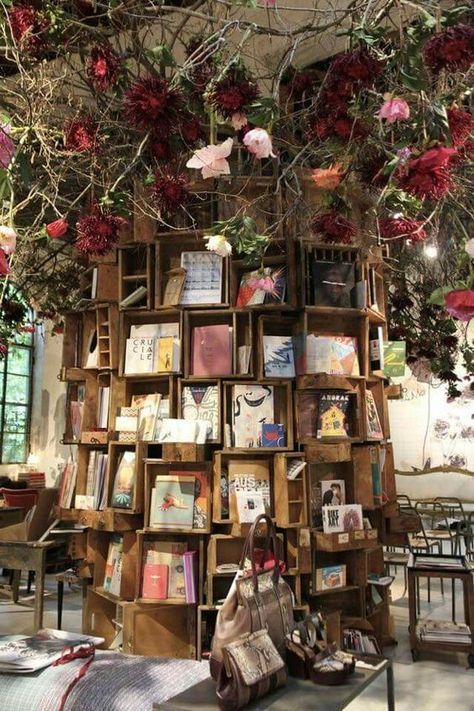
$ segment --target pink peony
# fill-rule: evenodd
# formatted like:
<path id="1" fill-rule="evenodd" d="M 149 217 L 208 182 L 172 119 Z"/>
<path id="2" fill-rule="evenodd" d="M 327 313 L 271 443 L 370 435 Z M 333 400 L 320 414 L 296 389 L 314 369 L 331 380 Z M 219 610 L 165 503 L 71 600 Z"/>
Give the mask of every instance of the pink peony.
<path id="1" fill-rule="evenodd" d="M 474 290 L 468 289 L 457 289 L 448 293 L 445 298 L 445 307 L 451 317 L 464 321 L 468 321 L 474 317 Z"/>
<path id="2" fill-rule="evenodd" d="M 257 159 L 272 157 L 275 158 L 276 156 L 273 152 L 272 139 L 265 129 L 256 128 L 247 132 L 242 140 L 250 153 L 254 154 Z"/>
<path id="3" fill-rule="evenodd" d="M 399 120 L 408 119 L 410 115 L 410 109 L 408 103 L 402 99 L 389 97 L 385 100 L 378 113 L 378 117 L 381 119 L 386 119 L 388 124 L 394 123 Z"/>
<path id="4" fill-rule="evenodd" d="M 0 229 L 0 248 L 6 255 L 10 255 L 14 253 L 16 248 L 16 242 L 17 236 L 15 230 L 12 228 L 1 224 Z"/>
<path id="5" fill-rule="evenodd" d="M 3 249 L 0 249 L 0 276 L 5 276 L 9 274 L 10 272 L 10 268 L 9 266 L 7 257 Z"/>
<path id="6" fill-rule="evenodd" d="M 217 177 L 230 174 L 230 167 L 227 158 L 231 153 L 233 145 L 233 139 L 229 138 L 221 144 L 215 145 L 210 145 L 195 151 L 193 157 L 188 160 L 186 167 L 193 168 L 201 170 L 203 179 Z"/>
<path id="7" fill-rule="evenodd" d="M 0 167 L 4 168 L 8 168 L 14 153 L 15 145 L 13 141 L 10 136 L 11 129 L 10 124 L 0 123 Z"/>
<path id="8" fill-rule="evenodd" d="M 240 130 L 246 126 L 248 122 L 247 117 L 245 113 L 239 112 L 235 112 L 231 117 L 231 123 L 233 127 L 236 131 Z"/>

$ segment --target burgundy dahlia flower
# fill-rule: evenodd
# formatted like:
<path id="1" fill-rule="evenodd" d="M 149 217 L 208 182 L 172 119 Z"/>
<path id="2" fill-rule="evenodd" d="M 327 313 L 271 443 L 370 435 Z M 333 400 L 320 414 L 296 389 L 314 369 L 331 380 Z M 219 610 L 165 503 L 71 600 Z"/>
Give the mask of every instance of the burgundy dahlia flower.
<path id="1" fill-rule="evenodd" d="M 470 26 L 465 24 L 459 24 L 447 28 L 429 38 L 423 48 L 423 57 L 425 64 L 435 75 L 444 69 L 451 71 L 464 71 L 469 69 L 474 60 L 474 26 Z"/>
<path id="2" fill-rule="evenodd" d="M 427 150 L 417 158 L 409 160 L 406 167 L 398 176 L 400 186 L 407 192 L 419 198 L 438 199 L 444 196 L 453 186 L 453 182 L 448 163 L 457 155 L 456 149 L 439 146 Z"/>
<path id="3" fill-rule="evenodd" d="M 453 146 L 458 147 L 463 146 L 474 132 L 474 116 L 469 111 L 455 107 L 447 110 L 448 120 Z"/>
<path id="4" fill-rule="evenodd" d="M 144 78 L 137 79 L 125 93 L 124 105 L 126 118 L 133 127 L 143 130 L 153 129 L 158 121 L 168 127 L 169 132 L 172 132 L 173 123 L 176 119 L 177 113 L 183 102 L 183 96 L 179 90 L 170 88 L 166 79 L 156 76 L 148 76 Z"/>
<path id="5" fill-rule="evenodd" d="M 80 218 L 77 222 L 77 236 L 75 245 L 78 250 L 87 254 L 96 254 L 100 255 L 105 254 L 111 250 L 118 241 L 120 227 L 124 224 L 125 220 L 96 205 L 91 212 L 91 213 Z"/>
<path id="6" fill-rule="evenodd" d="M 24 3 L 13 7 L 8 12 L 8 16 L 11 27 L 13 37 L 16 43 L 28 54 L 35 56 L 41 55 L 46 49 L 47 45 L 46 32 L 49 28 L 49 24 L 40 14 L 34 6 L 28 3 Z"/>
<path id="7" fill-rule="evenodd" d="M 106 91 L 116 84 L 119 75 L 121 64 L 121 58 L 109 43 L 103 43 L 93 47 L 91 51 L 87 66 L 87 74 L 94 86 L 100 91 Z"/>
<path id="8" fill-rule="evenodd" d="M 97 147 L 97 140 L 98 126 L 92 118 L 87 116 L 83 116 L 67 122 L 64 129 L 64 141 L 66 150 L 74 152 L 94 152 Z"/>
<path id="9" fill-rule="evenodd" d="M 408 218 L 387 218 L 379 220 L 379 228 L 381 236 L 386 239 L 393 239 L 404 238 L 409 239 L 413 242 L 423 241 L 427 238 L 427 234 L 424 228 L 424 222 Z"/>
<path id="10" fill-rule="evenodd" d="M 377 78 L 381 75 L 385 63 L 367 52 L 366 50 L 362 49 L 354 51 L 341 53 L 332 60 L 329 70 L 330 76 L 340 80 L 344 80 L 363 86 L 368 87 L 372 85 Z"/>
<path id="11" fill-rule="evenodd" d="M 334 210 L 318 216 L 313 220 L 312 227 L 313 233 L 322 235 L 324 242 L 335 244 L 351 244 L 357 232 L 356 226 L 351 222 Z"/>
<path id="12" fill-rule="evenodd" d="M 180 174 L 175 176 L 168 174 L 164 175 L 156 174 L 154 183 L 151 188 L 151 194 L 158 209 L 164 213 L 171 214 L 175 213 L 186 202 L 189 193 L 187 189 L 188 177 L 184 174 Z"/>
<path id="13" fill-rule="evenodd" d="M 231 118 L 233 114 L 246 112 L 245 110 L 259 95 L 259 90 L 256 84 L 247 78 L 238 75 L 236 71 L 231 71 L 228 75 L 214 85 L 208 96 L 208 101 L 223 117 L 227 119 Z"/>

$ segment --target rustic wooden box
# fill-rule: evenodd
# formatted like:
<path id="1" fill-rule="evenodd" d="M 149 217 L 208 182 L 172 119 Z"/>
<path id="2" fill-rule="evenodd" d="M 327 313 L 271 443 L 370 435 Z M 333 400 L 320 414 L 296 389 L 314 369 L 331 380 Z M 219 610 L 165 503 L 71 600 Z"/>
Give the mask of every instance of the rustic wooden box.
<path id="1" fill-rule="evenodd" d="M 99 305 L 96 310 L 97 324 L 98 348 L 98 369 L 114 370 L 118 369 L 118 348 L 119 330 L 118 307 L 113 304 L 108 305 Z"/>
<path id="2" fill-rule="evenodd" d="M 231 524 L 233 523 L 239 526 L 238 522 L 228 518 L 223 518 L 221 494 L 221 481 L 227 480 L 227 488 L 228 486 L 228 467 L 230 461 L 237 461 L 243 463 L 247 461 L 256 460 L 268 464 L 269 469 L 271 512 L 274 513 L 274 460 L 273 453 L 267 448 L 259 448 L 251 451 L 251 455 L 239 450 L 231 451 L 219 451 L 214 453 L 213 468 L 213 507 L 213 523 Z M 233 533 L 238 530 L 234 529 Z"/>
<path id="3" fill-rule="evenodd" d="M 221 444 L 223 439 L 222 434 L 223 425 L 222 420 L 222 412 L 223 406 L 221 382 L 219 379 L 195 379 L 189 380 L 182 378 L 178 378 L 177 389 L 177 418 L 183 418 L 183 391 L 185 387 L 202 386 L 213 386 L 217 387 L 217 404 L 218 420 L 217 429 L 218 435 L 216 439 L 208 439 L 206 443 L 213 444 Z"/>
<path id="4" fill-rule="evenodd" d="M 119 303 L 121 302 L 138 288 L 142 286 L 147 289 L 146 295 L 138 302 L 129 307 L 134 310 L 143 309 L 149 309 L 153 308 L 154 298 L 154 277 L 155 273 L 154 254 L 154 249 L 152 245 L 140 244 L 128 245 L 119 248 L 118 253 L 119 279 Z"/>
<path id="5" fill-rule="evenodd" d="M 308 306 L 315 306 L 312 269 L 312 265 L 314 261 L 341 262 L 350 263 L 354 265 L 356 273 L 361 271 L 361 266 L 359 262 L 359 256 L 360 252 L 357 247 L 339 246 L 316 244 L 313 242 L 303 240 L 299 242 L 297 266 L 299 306 L 303 307 Z M 350 316 L 352 312 L 357 313 L 356 309 L 349 308 L 333 307 L 334 311 L 334 317 L 337 318 L 339 312 Z M 331 307 L 318 307 L 322 309 Z"/>
<path id="6" fill-rule="evenodd" d="M 388 439 L 390 436 L 390 428 L 388 406 L 387 399 L 385 395 L 385 381 L 373 375 L 363 383 L 361 400 L 362 410 L 362 420 L 364 431 L 364 439 L 368 441 L 379 441 L 369 436 L 367 424 L 367 403 L 365 394 L 367 390 L 371 391 L 374 399 L 383 434 L 383 439 Z"/>
<path id="7" fill-rule="evenodd" d="M 108 507 L 117 512 L 126 515 L 143 513 L 144 509 L 144 461 L 147 451 L 147 443 L 143 442 L 137 442 L 134 444 L 111 441 L 108 448 L 108 459 L 107 476 L 105 484 L 107 488 L 107 497 Z M 132 452 L 135 451 L 135 481 L 133 490 L 132 503 L 131 508 L 112 507 L 111 503 L 116 473 L 118 468 L 120 456 L 125 452 Z"/>
<path id="8" fill-rule="evenodd" d="M 264 336 L 287 336 L 291 337 L 295 335 L 298 324 L 297 319 L 291 318 L 262 315 L 258 319 L 257 359 L 257 377 L 263 380 L 267 378 L 265 371 Z"/>
<path id="9" fill-rule="evenodd" d="M 237 175 L 219 178 L 218 183 L 219 200 L 218 205 L 218 220 L 227 220 L 244 210 L 245 215 L 254 219 L 257 225 L 257 229 L 260 234 L 266 233 L 269 228 L 280 220 L 282 212 L 281 193 L 277 188 L 276 179 L 272 176 L 256 176 Z"/>
<path id="10" fill-rule="evenodd" d="M 78 390 L 82 385 L 84 388 L 84 394 L 81 439 L 83 434 L 94 429 L 97 424 L 97 412 L 98 382 L 95 373 L 83 370 L 77 371 L 78 381 L 67 381 L 66 394 L 65 429 L 63 437 L 63 444 L 79 442 L 73 437 L 73 433 L 71 415 L 71 403 L 77 400 L 78 394 Z"/>
<path id="11" fill-rule="evenodd" d="M 64 329 L 62 347 L 62 359 L 61 363 L 63 369 L 78 368 L 82 368 L 82 312 L 70 312 L 65 314 L 64 319 Z"/>
<path id="12" fill-rule="evenodd" d="M 158 657 L 196 659 L 196 606 L 190 605 L 142 604 L 131 602 L 122 603 L 123 611 L 123 653 Z"/>
<path id="13" fill-rule="evenodd" d="M 361 409 L 362 395 L 360 379 L 352 380 L 348 383 L 351 387 L 338 388 L 336 384 L 334 388 L 325 388 L 317 389 L 310 387 L 300 388 L 295 391 L 295 404 L 296 438 L 299 444 L 312 445 L 319 443 L 347 443 L 363 441 L 364 429 L 361 419 Z M 319 406 L 320 398 L 327 390 L 349 396 L 350 436 L 340 437 L 318 437 Z M 311 426 L 308 426 L 308 416 L 312 417 Z"/>
<path id="14" fill-rule="evenodd" d="M 114 621 L 117 617 L 117 601 L 109 599 L 89 587 L 87 590 L 87 595 L 83 612 L 83 633 L 95 636 L 103 637 L 105 641 L 100 647 L 106 649 L 110 647 L 118 632 L 118 628 Z"/>
<path id="15" fill-rule="evenodd" d="M 120 534 L 123 538 L 123 552 L 121 581 L 119 598 L 107 591 L 103 588 L 109 544 L 114 534 L 107 532 L 98 532 L 94 562 L 94 570 L 93 587 L 96 592 L 113 601 L 117 599 L 133 600 L 135 595 L 135 580 L 138 558 L 138 543 L 135 531 L 128 531 Z"/>
<path id="16" fill-rule="evenodd" d="M 321 531 L 312 531 L 313 544 L 316 550 L 335 552 L 342 550 L 351 550 L 361 548 L 370 548 L 377 545 L 377 529 L 354 531 L 339 533 L 325 533 Z"/>
<path id="17" fill-rule="evenodd" d="M 309 528 L 288 528 L 285 532 L 285 548 L 287 569 L 289 573 L 309 574 L 312 570 L 311 539 L 311 532 Z"/>
<path id="18" fill-rule="evenodd" d="M 176 374 L 181 372 L 181 364 L 179 370 L 173 373 L 168 372 L 142 373 L 125 373 L 125 364 L 126 342 L 130 335 L 131 325 L 169 323 L 179 323 L 179 337 L 181 342 L 180 349 L 180 360 L 182 363 L 183 347 L 182 311 L 173 309 L 165 311 L 152 311 L 132 310 L 122 311 L 120 317 L 120 344 L 119 367 L 119 377 L 132 378 L 136 380 L 156 380 L 160 378 L 168 380 L 172 374 Z"/>
<path id="19" fill-rule="evenodd" d="M 274 483 L 275 514 L 277 526 L 284 528 L 303 527 L 307 525 L 307 509 L 306 480 L 305 469 L 299 472 L 296 478 L 292 480 L 287 479 L 287 472 L 289 462 L 296 460 L 304 461 L 304 455 L 297 453 L 279 453 L 275 455 L 274 470 Z"/>

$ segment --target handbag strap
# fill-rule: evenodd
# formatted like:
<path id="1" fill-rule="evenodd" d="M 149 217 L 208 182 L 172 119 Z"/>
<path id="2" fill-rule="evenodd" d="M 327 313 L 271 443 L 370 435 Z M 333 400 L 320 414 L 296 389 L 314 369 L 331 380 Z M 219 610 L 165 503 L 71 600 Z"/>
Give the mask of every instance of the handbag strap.
<path id="1" fill-rule="evenodd" d="M 258 576 L 254 559 L 255 543 L 255 535 L 258 527 L 264 520 L 267 525 L 267 535 L 263 550 L 265 554 L 270 548 L 270 540 L 272 545 L 275 564 L 273 570 L 273 581 L 275 585 L 278 582 L 280 574 L 276 531 L 272 519 L 266 514 L 260 514 L 255 520 L 252 525 L 247 536 L 243 549 L 242 556 L 240 563 L 240 570 L 243 570 L 246 557 L 250 558 L 251 569 L 254 592 L 258 594 Z"/>

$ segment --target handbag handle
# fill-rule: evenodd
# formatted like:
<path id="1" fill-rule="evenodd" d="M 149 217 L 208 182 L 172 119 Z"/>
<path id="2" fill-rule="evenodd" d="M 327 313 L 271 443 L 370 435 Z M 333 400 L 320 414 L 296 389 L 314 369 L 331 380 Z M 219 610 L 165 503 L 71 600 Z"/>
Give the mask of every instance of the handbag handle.
<path id="1" fill-rule="evenodd" d="M 257 529 L 261 522 L 265 521 L 267 525 L 267 535 L 264 548 L 264 555 L 270 548 L 270 539 L 272 543 L 273 553 L 275 562 L 273 572 L 273 583 L 277 584 L 280 574 L 280 570 L 278 556 L 277 538 L 275 528 L 272 520 L 268 514 L 260 514 L 255 520 L 252 525 L 246 539 L 243 550 L 240 565 L 240 570 L 243 570 L 248 552 L 249 554 L 254 592 L 258 594 L 258 577 L 254 559 L 255 539 L 255 534 Z"/>

